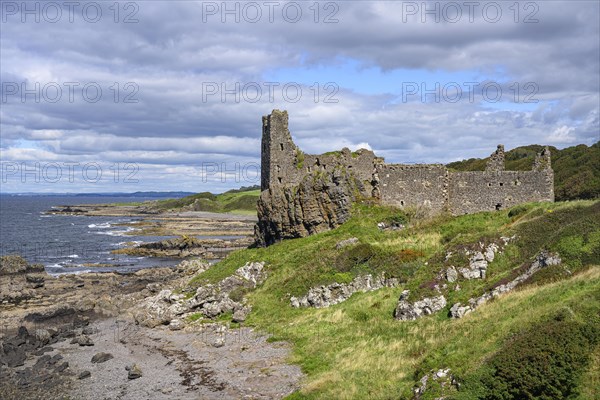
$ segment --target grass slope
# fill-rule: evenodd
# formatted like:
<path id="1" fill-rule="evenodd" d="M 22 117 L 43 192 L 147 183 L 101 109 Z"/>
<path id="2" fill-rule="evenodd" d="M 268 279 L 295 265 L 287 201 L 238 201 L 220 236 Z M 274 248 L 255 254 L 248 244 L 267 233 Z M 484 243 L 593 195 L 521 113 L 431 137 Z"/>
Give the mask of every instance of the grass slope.
<path id="1" fill-rule="evenodd" d="M 535 324 L 545 324 L 566 313 L 570 325 L 592 321 L 600 315 L 600 236 L 600 202 L 577 202 L 528 204 L 500 212 L 488 212 L 456 217 L 440 216 L 433 219 L 420 219 L 417 215 L 383 207 L 356 205 L 351 221 L 334 230 L 305 238 L 284 241 L 269 247 L 238 251 L 191 281 L 191 286 L 217 281 L 229 275 L 247 261 L 266 261 L 269 277 L 261 287 L 246 295 L 254 308 L 246 323 L 273 334 L 273 340 L 285 340 L 294 344 L 293 361 L 301 365 L 307 377 L 301 390 L 289 397 L 295 399 L 330 399 L 334 398 L 379 399 L 411 398 L 414 384 L 431 369 L 449 368 L 463 385 L 451 398 L 463 399 L 490 398 L 481 385 L 503 365 L 502 354 L 511 354 L 511 338 L 522 334 L 525 342 L 531 339 L 527 332 L 538 331 Z M 449 320 L 446 311 L 412 322 L 394 321 L 392 314 L 402 289 L 409 288 L 413 300 L 433 292 L 433 285 L 444 283 L 437 278 L 439 273 L 450 261 L 460 265 L 461 259 L 446 260 L 446 252 L 513 235 L 517 236 L 490 265 L 486 280 L 459 281 L 462 290 L 445 289 L 449 307 L 456 302 L 463 302 L 512 277 L 543 248 L 561 253 L 563 264 L 543 271 L 519 290 L 481 307 L 461 320 Z M 385 288 L 375 292 L 355 294 L 346 302 L 324 309 L 294 309 L 289 306 L 290 295 L 303 295 L 312 286 L 337 282 L 349 282 L 355 275 L 381 271 L 399 278 L 404 283 L 398 288 Z M 597 372 L 600 368 L 599 348 L 590 341 L 589 358 L 582 361 L 569 377 L 574 384 L 573 393 L 580 393 L 582 399 L 600 395 L 600 388 L 589 387 L 590 382 L 598 384 Z M 376 223 L 386 220 L 406 220 L 408 228 L 398 231 L 379 231 Z M 359 237 L 360 244 L 340 250 L 335 249 L 336 242 L 350 237 Z M 433 398 L 436 394 L 435 388 L 423 398 Z"/>
<path id="2" fill-rule="evenodd" d="M 552 159 L 552 167 L 555 173 L 555 195 L 557 201 L 580 199 L 591 199 L 600 197 L 600 141 L 592 146 L 580 145 L 570 147 L 560 150 L 554 147 L 550 147 Z M 506 170 L 531 170 L 536 153 L 542 150 L 544 146 L 536 145 L 532 145 L 514 148 L 506 153 Z M 483 171 L 489 158 L 481 159 L 472 159 L 454 162 L 447 165 L 450 169 L 458 171 Z"/>
<path id="3" fill-rule="evenodd" d="M 171 210 L 175 211 L 187 208 L 194 211 L 227 212 L 242 214 L 256 214 L 256 203 L 260 194 L 260 190 L 253 187 L 251 188 L 244 188 L 237 190 L 233 190 L 217 195 L 207 192 L 199 193 L 178 199 L 159 200 L 155 202 L 155 207 L 161 210 Z"/>

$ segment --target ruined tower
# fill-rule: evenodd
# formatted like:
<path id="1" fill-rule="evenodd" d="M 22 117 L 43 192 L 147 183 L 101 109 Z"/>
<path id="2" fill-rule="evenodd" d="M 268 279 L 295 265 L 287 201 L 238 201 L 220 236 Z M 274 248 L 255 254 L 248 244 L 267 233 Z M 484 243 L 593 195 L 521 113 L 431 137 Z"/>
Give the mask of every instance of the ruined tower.
<path id="1" fill-rule="evenodd" d="M 265 190 L 273 185 L 278 184 L 288 183 L 290 179 L 297 171 L 290 170 L 292 160 L 296 159 L 297 155 L 297 148 L 293 141 L 290 133 L 288 129 L 288 115 L 287 111 L 273 110 L 272 114 L 262 117 L 262 124 L 261 175 L 261 190 Z"/>

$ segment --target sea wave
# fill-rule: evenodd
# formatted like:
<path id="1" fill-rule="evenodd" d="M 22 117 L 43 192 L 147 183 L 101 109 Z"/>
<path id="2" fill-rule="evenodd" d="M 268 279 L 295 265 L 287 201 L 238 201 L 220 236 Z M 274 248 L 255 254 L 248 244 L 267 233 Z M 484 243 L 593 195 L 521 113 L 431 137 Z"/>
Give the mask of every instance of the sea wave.
<path id="1" fill-rule="evenodd" d="M 108 223 L 90 224 L 89 223 L 88 228 L 106 229 L 111 227 L 112 226 L 111 223 L 107 222 Z"/>
<path id="2" fill-rule="evenodd" d="M 137 229 L 130 227 L 126 227 L 126 229 L 124 230 L 120 230 L 104 231 L 88 232 L 91 233 L 113 236 L 127 236 L 127 232 L 128 233 L 133 231 Z"/>
<path id="3" fill-rule="evenodd" d="M 90 269 L 87 269 L 83 270 L 72 271 L 58 272 L 48 272 L 48 274 L 52 276 L 71 275 L 76 275 L 94 272 Z"/>

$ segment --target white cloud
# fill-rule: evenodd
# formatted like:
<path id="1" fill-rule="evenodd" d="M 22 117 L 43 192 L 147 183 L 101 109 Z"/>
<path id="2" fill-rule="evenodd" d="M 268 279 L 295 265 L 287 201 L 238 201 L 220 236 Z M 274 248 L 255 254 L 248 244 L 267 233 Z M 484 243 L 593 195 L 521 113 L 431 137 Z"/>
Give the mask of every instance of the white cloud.
<path id="1" fill-rule="evenodd" d="M 569 127 L 565 125 L 557 128 L 548 136 L 546 140 L 550 143 L 555 144 L 575 143 L 577 139 L 573 134 L 576 128 L 572 127 Z"/>
<path id="2" fill-rule="evenodd" d="M 307 152 L 316 153 L 343 148 L 371 147 L 392 162 L 445 162 L 462 158 L 486 156 L 501 142 L 508 148 L 535 143 L 563 146 L 579 143 L 591 144 L 599 139 L 600 44 L 598 20 L 588 17 L 600 13 L 598 2 L 539 1 L 538 23 L 515 23 L 509 3 L 502 3 L 503 19 L 496 23 L 487 22 L 479 11 L 471 23 L 465 15 L 458 24 L 422 22 L 420 14 L 403 21 L 402 2 L 355 1 L 338 3 L 337 24 L 315 23 L 307 5 L 301 22 L 290 24 L 278 17 L 274 23 L 221 22 L 219 15 L 203 23 L 202 2 L 139 2 L 138 24 L 115 23 L 108 17 L 96 24 L 87 23 L 77 15 L 75 23 L 21 23 L 19 15 L 2 24 L 1 81 L 34 84 L 79 82 L 72 103 L 66 90 L 58 103 L 7 94 L 3 85 L 0 118 L 2 161 L 136 162 L 145 175 L 140 186 L 171 190 L 198 185 L 197 179 L 189 175 L 204 162 L 259 162 L 261 117 L 275 108 L 290 110 L 290 129 L 297 143 Z M 478 95 L 473 102 L 401 103 L 385 94 L 363 95 L 353 87 L 339 87 L 335 103 L 315 102 L 310 87 L 303 87 L 304 95 L 297 103 L 284 99 L 279 87 L 272 100 L 265 91 L 258 102 L 217 94 L 208 96 L 202 85 L 213 82 L 233 87 L 236 83 L 256 82 L 263 86 L 270 72 L 289 67 L 299 71 L 314 66 L 334 67 L 346 59 L 383 70 L 406 69 L 415 73 L 437 71 L 450 77 L 454 74 L 475 74 L 482 80 L 503 77 L 502 90 L 511 95 L 511 83 L 519 82 L 522 97 L 525 82 L 536 82 L 538 104 L 511 104 L 510 110 L 485 102 Z M 82 99 L 81 88 L 88 83 L 98 83 L 104 92 L 101 100 L 93 104 Z M 136 103 L 124 103 L 127 83 L 134 82 Z M 215 189 L 237 182 L 223 183 L 213 180 Z M 303 81 L 303 76 L 290 76 L 291 80 Z M 119 90 L 115 101 L 115 81 Z"/>

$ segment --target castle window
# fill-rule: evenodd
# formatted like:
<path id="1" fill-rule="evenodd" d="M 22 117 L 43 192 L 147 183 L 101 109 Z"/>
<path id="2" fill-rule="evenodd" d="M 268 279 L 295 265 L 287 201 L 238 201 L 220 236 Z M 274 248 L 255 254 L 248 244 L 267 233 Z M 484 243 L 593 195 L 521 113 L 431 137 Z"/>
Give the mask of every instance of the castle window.
<path id="1" fill-rule="evenodd" d="M 496 211 L 502 210 L 501 209 L 502 205 L 501 203 L 497 203 L 495 207 Z"/>
<path id="2" fill-rule="evenodd" d="M 502 188 L 503 184 L 502 181 L 501 183 L 500 181 L 499 186 L 501 186 Z"/>
<path id="3" fill-rule="evenodd" d="M 284 144 L 282 143 L 280 143 L 280 148 L 283 152 L 284 148 Z"/>
<path id="4" fill-rule="evenodd" d="M 276 165 L 276 169 L 277 173 L 280 173 L 281 171 L 281 169 L 279 165 Z"/>
<path id="5" fill-rule="evenodd" d="M 282 181 L 282 178 L 280 177 L 278 177 L 278 181 L 281 185 Z"/>
<path id="6" fill-rule="evenodd" d="M 491 187 L 493 185 L 490 183 L 488 183 L 488 187 Z"/>
<path id="7" fill-rule="evenodd" d="M 402 199 L 400 202 L 401 207 L 402 206 L 404 206 L 404 202 Z"/>

